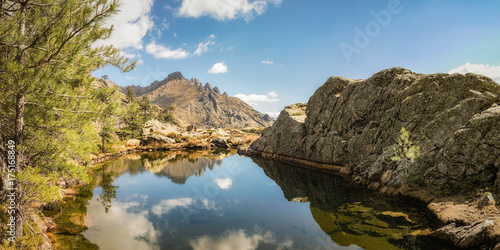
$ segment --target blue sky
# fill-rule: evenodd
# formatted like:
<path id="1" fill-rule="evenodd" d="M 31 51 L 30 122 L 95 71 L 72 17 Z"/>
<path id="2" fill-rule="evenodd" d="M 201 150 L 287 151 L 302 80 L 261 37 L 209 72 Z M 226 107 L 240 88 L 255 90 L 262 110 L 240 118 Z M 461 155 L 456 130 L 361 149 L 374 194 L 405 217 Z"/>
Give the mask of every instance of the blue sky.
<path id="1" fill-rule="evenodd" d="M 179 70 L 186 78 L 197 78 L 246 101 L 259 111 L 277 113 L 286 105 L 298 102 L 306 102 L 316 89 L 331 76 L 342 76 L 352 78 L 366 78 L 383 69 L 398 66 L 420 73 L 455 72 L 463 73 L 472 72 L 487 75 L 500 83 L 500 1 L 439 1 L 383 0 L 379 1 L 357 0 L 344 1 L 324 0 L 309 1 L 301 0 L 176 0 L 170 1 L 136 0 L 122 0 L 122 12 L 108 21 L 107 25 L 114 25 L 115 31 L 111 38 L 98 44 L 112 44 L 122 49 L 124 55 L 140 62 L 135 71 L 121 74 L 116 68 L 108 67 L 94 72 L 95 76 L 109 75 L 110 79 L 123 86 L 132 84 L 146 86 L 156 80 L 161 80 L 171 73 Z"/>

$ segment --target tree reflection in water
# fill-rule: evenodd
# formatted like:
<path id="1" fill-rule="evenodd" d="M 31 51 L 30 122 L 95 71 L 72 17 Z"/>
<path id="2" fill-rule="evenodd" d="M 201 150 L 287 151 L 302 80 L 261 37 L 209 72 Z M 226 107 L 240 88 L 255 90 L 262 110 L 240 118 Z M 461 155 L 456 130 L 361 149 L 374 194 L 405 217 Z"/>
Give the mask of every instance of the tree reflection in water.
<path id="1" fill-rule="evenodd" d="M 114 177 L 115 175 L 113 171 L 109 172 L 106 172 L 106 168 L 102 168 L 100 179 L 98 186 L 102 189 L 101 193 L 97 199 L 102 205 L 104 208 L 106 213 L 108 213 L 112 203 L 112 199 L 116 199 L 116 191 L 119 187 L 120 186 L 115 186 L 113 185 Z"/>

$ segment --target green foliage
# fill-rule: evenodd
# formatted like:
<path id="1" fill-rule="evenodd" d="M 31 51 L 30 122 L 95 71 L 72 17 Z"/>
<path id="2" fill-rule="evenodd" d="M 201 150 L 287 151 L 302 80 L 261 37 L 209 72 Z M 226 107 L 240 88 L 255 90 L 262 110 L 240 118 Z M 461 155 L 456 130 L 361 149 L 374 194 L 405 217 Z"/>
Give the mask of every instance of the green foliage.
<path id="1" fill-rule="evenodd" d="M 175 109 L 175 107 L 171 106 L 166 106 L 166 107 L 158 112 L 157 120 L 158 120 L 163 123 L 169 123 L 175 125 L 179 125 L 179 121 L 178 120 L 173 113 Z"/>
<path id="2" fill-rule="evenodd" d="M 300 116 L 305 115 L 305 111 L 301 110 L 299 111 L 294 112 L 293 111 L 292 116 Z"/>
<path id="3" fill-rule="evenodd" d="M 116 116 L 119 110 L 119 94 L 118 89 L 116 86 L 113 88 L 104 88 L 98 97 L 99 103 L 100 101 L 97 123 L 100 128 L 99 136 L 101 137 L 102 146 L 101 144 L 101 152 L 106 153 L 105 147 L 105 143 L 112 140 L 115 128 L 115 124 Z"/>
<path id="4" fill-rule="evenodd" d="M 40 2 L 30 1 L 0 1 L 0 144 L 9 139 L 15 140 L 18 159 L 16 169 L 21 184 L 26 190 L 22 193 L 20 186 L 18 190 L 19 199 L 27 199 L 31 201 L 49 201 L 55 192 L 54 185 L 46 185 L 54 182 L 57 177 L 68 176 L 81 176 L 86 170 L 75 163 L 87 158 L 92 146 L 88 143 L 95 143 L 96 130 L 91 127 L 93 123 L 101 123 L 103 130 L 99 131 L 102 138 L 109 138 L 111 123 L 107 120 L 113 113 L 108 102 L 102 101 L 110 97 L 108 88 L 94 88 L 92 72 L 107 65 L 114 65 L 125 71 L 133 69 L 135 65 L 119 54 L 119 49 L 109 46 L 92 46 L 96 41 L 110 37 L 112 29 L 101 27 L 112 15 L 117 13 L 118 1 L 96 0 L 45 0 Z M 0 162 L 1 172 L 5 172 L 6 153 L 4 148 L 0 146 Z M 19 244 L 27 246 L 26 235 Z M 22 221 L 19 217 L 15 224 L 22 225 Z M 19 231 L 18 236 L 22 236 L 23 232 Z"/>
<path id="5" fill-rule="evenodd" d="M 142 97 L 139 102 L 140 112 L 140 116 L 142 119 L 142 120 L 144 123 L 154 118 L 154 115 L 152 111 L 152 107 L 150 101 L 147 97 Z"/>
<path id="6" fill-rule="evenodd" d="M 79 187 L 77 193 L 76 197 L 69 198 L 65 198 L 65 202 L 60 204 L 62 206 L 52 210 L 44 210 L 43 212 L 45 216 L 52 217 L 54 221 L 60 228 L 64 228 L 67 232 L 71 232 L 75 234 L 66 233 L 60 233 L 54 234 L 55 241 L 52 245 L 53 249 L 99 249 L 98 246 L 88 241 L 85 237 L 81 237 L 78 233 L 81 233 L 85 231 L 87 227 L 83 223 L 83 219 L 86 214 L 88 202 L 93 198 L 93 191 L 96 186 L 97 178 L 93 177 L 91 183 Z"/>
<path id="7" fill-rule="evenodd" d="M 440 193 L 445 196 L 456 195 L 475 195 L 478 193 L 482 193 L 488 191 L 495 192 L 493 193 L 498 193 L 500 190 L 499 188 L 494 186 L 490 183 L 489 183 L 487 178 L 481 174 L 477 175 L 464 177 L 458 180 L 453 180 L 449 179 L 441 186 Z"/>
<path id="8" fill-rule="evenodd" d="M 400 133 L 399 140 L 398 138 L 398 143 L 394 150 L 394 154 L 391 158 L 391 160 L 402 164 L 404 173 L 407 179 L 410 177 L 410 172 L 414 172 L 411 168 L 416 162 L 421 160 L 420 149 L 418 146 L 414 145 L 410 138 L 409 132 L 402 126 Z"/>
<path id="9" fill-rule="evenodd" d="M 27 225 L 26 224 L 23 226 L 24 236 L 18 241 L 22 242 L 22 248 L 25 249 L 39 249 L 39 248 L 43 243 L 43 239 L 41 235 L 35 233 L 37 232 L 41 232 L 42 228 L 33 220 L 35 216 L 37 221 L 42 221 L 39 215 L 34 213 L 31 213 L 28 217 L 26 221 Z"/>
<path id="10" fill-rule="evenodd" d="M 174 114 L 170 113 L 161 113 L 159 118 L 158 119 L 160 122 L 165 123 L 169 123 L 175 125 L 179 125 L 179 121 L 178 120 L 175 116 Z"/>
<path id="11" fill-rule="evenodd" d="M 129 104 L 135 101 L 136 97 L 136 96 L 131 86 L 128 86 L 127 89 L 126 100 L 128 104 L 129 102 Z"/>
<path id="12" fill-rule="evenodd" d="M 175 107 L 173 106 L 165 106 L 165 108 L 163 110 L 170 113 L 174 111 L 175 109 Z"/>
<path id="13" fill-rule="evenodd" d="M 24 201 L 28 203 L 31 201 L 31 197 L 36 197 L 37 201 L 50 203 L 51 202 L 60 201 L 61 199 L 59 193 L 60 187 L 54 184 L 58 181 L 59 173 L 57 172 L 53 172 L 48 174 L 44 173 L 40 167 L 34 167 L 30 168 L 26 168 L 25 170 L 18 174 L 17 179 L 21 184 L 22 182 L 23 190 L 30 195 L 26 197 Z"/>
<path id="14" fill-rule="evenodd" d="M 122 140 L 127 139 L 138 138 L 141 133 L 141 129 L 144 123 L 140 116 L 139 117 L 140 111 L 140 107 L 138 101 L 134 100 L 126 106 L 126 109 L 122 113 L 121 117 L 123 121 L 127 126 L 116 133 L 122 137 Z"/>

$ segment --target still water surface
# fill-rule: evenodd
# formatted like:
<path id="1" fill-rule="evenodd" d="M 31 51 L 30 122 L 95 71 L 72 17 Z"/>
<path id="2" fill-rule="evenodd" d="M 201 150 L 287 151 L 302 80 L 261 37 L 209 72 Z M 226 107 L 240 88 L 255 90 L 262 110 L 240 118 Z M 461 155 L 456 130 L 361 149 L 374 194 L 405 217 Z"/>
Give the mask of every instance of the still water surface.
<path id="1" fill-rule="evenodd" d="M 415 209 L 393 198 L 383 196 L 375 192 L 348 184 L 339 177 L 261 159 L 252 159 L 235 155 L 233 151 L 198 151 L 194 152 L 161 153 L 126 156 L 107 164 L 96 171 L 94 183 L 80 194 L 75 200 L 69 201 L 61 214 L 55 215 L 57 222 L 82 233 L 75 236 L 59 235 L 59 244 L 68 248 L 85 249 L 255 249 L 420 249 L 423 243 L 419 236 L 429 230 L 429 225 L 424 215 Z"/>

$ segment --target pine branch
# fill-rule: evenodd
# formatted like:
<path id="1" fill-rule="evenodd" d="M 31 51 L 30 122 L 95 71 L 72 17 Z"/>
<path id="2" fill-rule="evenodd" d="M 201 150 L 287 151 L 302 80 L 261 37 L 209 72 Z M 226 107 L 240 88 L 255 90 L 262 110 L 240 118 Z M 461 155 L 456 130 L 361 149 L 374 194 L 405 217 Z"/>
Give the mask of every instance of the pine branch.
<path id="1" fill-rule="evenodd" d="M 56 108 L 50 108 L 40 104 L 31 102 L 25 102 L 26 105 L 31 105 L 43 108 L 47 110 L 51 110 L 63 112 L 80 113 L 93 113 L 98 114 L 102 112 L 99 112 L 84 110 L 68 110 Z"/>
<path id="2" fill-rule="evenodd" d="M 25 218 L 25 216 L 20 212 L 22 211 L 19 211 L 21 216 L 21 217 L 25 223 L 27 226 L 28 224 L 28 226 L 31 231 L 37 235 L 43 233 L 41 232 L 37 232 L 30 226 L 28 222 Z M 26 193 L 25 195 L 27 195 Z"/>
<path id="3" fill-rule="evenodd" d="M 105 16 L 109 11 L 109 9 L 99 13 L 98 14 L 96 9 L 96 13 L 97 13 L 90 21 L 86 22 L 83 26 L 78 29 L 77 29 L 74 31 L 65 39 L 63 41 L 55 53 L 52 54 L 48 59 L 44 60 L 41 60 L 45 63 L 49 63 L 54 57 L 58 55 L 66 44 L 67 43 L 74 37 L 80 33 L 83 30 L 89 26 L 93 23 L 96 22 L 97 19 Z"/>
<path id="4" fill-rule="evenodd" d="M 0 42 L 0 45 L 2 45 L 15 48 L 21 47 L 18 45 L 9 44 L 2 42 Z"/>
<path id="5" fill-rule="evenodd" d="M 28 3 L 28 6 L 46 7 L 51 6 L 58 6 L 63 4 L 63 2 L 59 2 L 61 3 L 51 4 L 46 4 L 32 3 Z"/>
<path id="6" fill-rule="evenodd" d="M 55 111 L 67 112 L 76 113 L 93 113 L 97 114 L 100 112 L 90 111 L 84 111 L 68 110 L 55 108 L 51 108 Z"/>

